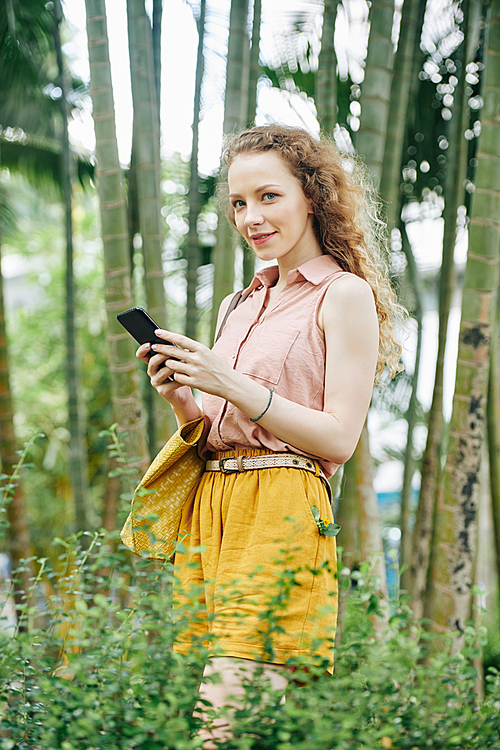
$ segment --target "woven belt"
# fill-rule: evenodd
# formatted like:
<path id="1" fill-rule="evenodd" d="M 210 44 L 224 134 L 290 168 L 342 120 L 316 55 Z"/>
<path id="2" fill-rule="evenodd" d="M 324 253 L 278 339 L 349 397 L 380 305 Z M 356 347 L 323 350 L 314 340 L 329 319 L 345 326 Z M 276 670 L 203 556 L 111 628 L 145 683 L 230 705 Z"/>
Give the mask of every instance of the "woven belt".
<path id="1" fill-rule="evenodd" d="M 252 456 L 224 457 L 206 462 L 206 471 L 210 472 L 215 471 L 219 471 L 225 474 L 229 473 L 250 471 L 255 469 L 278 468 L 290 468 L 303 469 L 316 475 L 326 482 L 326 477 L 322 471 L 316 464 L 314 460 L 298 454 L 290 453 L 275 453 Z"/>

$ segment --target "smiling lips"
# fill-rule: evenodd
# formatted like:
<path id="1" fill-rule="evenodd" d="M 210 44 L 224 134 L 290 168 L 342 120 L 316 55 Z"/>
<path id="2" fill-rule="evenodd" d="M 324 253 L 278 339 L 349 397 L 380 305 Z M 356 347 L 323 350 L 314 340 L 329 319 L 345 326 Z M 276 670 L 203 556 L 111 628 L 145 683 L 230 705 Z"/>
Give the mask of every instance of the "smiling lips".
<path id="1" fill-rule="evenodd" d="M 259 245 L 265 243 L 268 239 L 276 234 L 276 232 L 271 232 L 273 233 L 263 233 L 252 235 L 250 237 L 251 241 L 255 244 Z"/>

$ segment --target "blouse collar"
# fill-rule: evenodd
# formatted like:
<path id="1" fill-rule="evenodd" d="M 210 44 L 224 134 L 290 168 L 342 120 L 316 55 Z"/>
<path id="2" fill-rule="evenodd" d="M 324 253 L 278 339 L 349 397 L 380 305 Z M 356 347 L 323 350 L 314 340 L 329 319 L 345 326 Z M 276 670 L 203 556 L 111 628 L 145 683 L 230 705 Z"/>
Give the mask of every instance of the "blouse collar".
<path id="1" fill-rule="evenodd" d="M 319 284 L 328 276 L 342 270 L 337 262 L 329 255 L 323 254 L 304 263 L 299 267 L 288 272 L 286 286 L 306 280 L 315 285 Z M 272 266 L 267 267 L 256 273 L 252 282 L 248 289 L 248 293 L 262 286 L 269 287 L 273 286 L 279 278 L 279 269 L 277 264 Z"/>

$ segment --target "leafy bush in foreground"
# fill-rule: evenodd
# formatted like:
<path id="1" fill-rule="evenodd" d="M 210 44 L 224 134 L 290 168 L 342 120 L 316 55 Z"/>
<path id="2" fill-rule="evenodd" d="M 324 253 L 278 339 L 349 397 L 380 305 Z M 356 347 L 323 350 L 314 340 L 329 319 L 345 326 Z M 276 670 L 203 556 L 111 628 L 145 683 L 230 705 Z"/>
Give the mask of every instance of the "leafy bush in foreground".
<path id="1" fill-rule="evenodd" d="M 36 574 L 17 611 L 17 626 L 10 626 L 4 615 L 10 591 L 0 598 L 0 750 L 192 750 L 202 747 L 199 718 L 192 716 L 208 651 L 208 640 L 195 640 L 187 656 L 174 653 L 171 647 L 179 635 L 205 616 L 198 602 L 199 591 L 183 592 L 182 605 L 174 608 L 176 569 L 170 563 L 156 564 L 135 557 L 119 543 L 118 534 L 88 533 L 52 542 L 61 550 L 54 570 L 46 558 L 29 561 Z M 341 631 L 336 644 L 334 677 L 325 674 L 325 663 L 304 665 L 295 660 L 284 704 L 257 671 L 245 684 L 245 699 L 234 715 L 234 738 L 217 744 L 226 750 L 335 750 L 387 748 L 466 750 L 475 748 L 500 750 L 500 672 L 491 666 L 486 678 L 486 696 L 478 696 L 477 660 L 485 640 L 482 629 L 467 628 L 465 648 L 455 655 L 453 635 L 435 638 L 414 623 L 404 601 L 397 603 L 384 636 L 376 633 L 371 620 L 380 614 L 377 585 L 367 563 L 354 573 L 339 565 L 342 608 Z M 291 587 L 298 584 L 285 548 L 262 621 L 263 646 L 271 653 L 273 633 L 280 630 L 280 609 L 285 606 Z M 135 483 L 115 435 L 109 431 L 124 477 L 132 488 Z M 10 499 L 14 478 L 4 477 L 2 506 Z M 30 446 L 21 454 L 20 467 Z"/>
<path id="2" fill-rule="evenodd" d="M 206 643 L 195 643 L 188 657 L 171 652 L 175 636 L 202 615 L 195 598 L 181 613 L 172 611 L 172 585 L 176 571 L 171 564 L 157 565 L 135 559 L 114 540 L 98 533 L 83 547 L 83 536 L 55 542 L 62 547 L 59 571 L 44 570 L 44 586 L 38 584 L 25 598 L 17 628 L 1 632 L 0 649 L 0 748 L 115 750 L 134 748 L 142 750 L 189 750 L 203 746 L 197 735 L 200 720 L 192 716 L 201 674 L 206 657 Z M 493 669 L 487 678 L 487 696 L 480 700 L 476 693 L 477 677 L 473 662 L 479 654 L 475 629 L 469 628 L 466 647 L 457 655 L 452 654 L 453 637 L 440 638 L 440 647 L 427 662 L 423 662 L 422 630 L 413 626 L 404 604 L 400 604 L 385 636 L 375 636 L 371 620 L 377 602 L 367 564 L 358 576 L 355 590 L 347 598 L 341 637 L 336 650 L 336 675 L 325 676 L 324 664 L 295 672 L 283 705 L 258 674 L 246 684 L 246 703 L 235 715 L 234 739 L 219 743 L 221 749 L 324 750 L 351 748 L 500 748 L 500 675 Z M 344 590 L 351 584 L 347 569 L 340 578 Z M 270 628 L 280 626 L 276 616 Z"/>

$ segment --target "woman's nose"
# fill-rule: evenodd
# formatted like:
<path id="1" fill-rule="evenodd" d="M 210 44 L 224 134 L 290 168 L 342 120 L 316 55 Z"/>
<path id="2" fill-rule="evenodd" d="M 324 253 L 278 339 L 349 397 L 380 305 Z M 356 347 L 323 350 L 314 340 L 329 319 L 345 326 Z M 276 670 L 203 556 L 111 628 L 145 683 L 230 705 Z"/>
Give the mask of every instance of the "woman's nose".
<path id="1" fill-rule="evenodd" d="M 247 227 L 254 225 L 257 225 L 263 223 L 263 218 L 260 206 L 256 205 L 247 204 L 247 209 L 245 214 L 244 223 Z"/>

